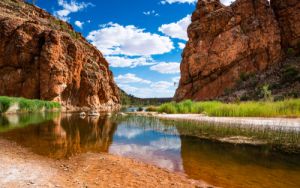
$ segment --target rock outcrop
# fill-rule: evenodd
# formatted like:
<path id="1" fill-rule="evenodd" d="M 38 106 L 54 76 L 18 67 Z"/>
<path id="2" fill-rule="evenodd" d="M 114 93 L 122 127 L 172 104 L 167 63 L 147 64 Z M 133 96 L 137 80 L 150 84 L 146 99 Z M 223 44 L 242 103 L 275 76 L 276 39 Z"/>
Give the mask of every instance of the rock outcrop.
<path id="1" fill-rule="evenodd" d="M 101 53 L 84 39 L 80 34 L 75 32 L 70 25 L 55 18 L 43 10 L 19 0 L 6 0 L 0 2 L 0 89 L 0 95 L 23 97 L 34 99 L 40 99 L 60 102 L 68 110 L 90 110 L 88 109 L 108 111 L 114 110 L 120 107 L 120 102 L 118 88 L 114 82 L 112 73 L 109 69 L 108 64 Z"/>
<path id="2" fill-rule="evenodd" d="M 282 59 L 281 36 L 280 29 L 273 10 L 267 0 L 237 0 L 230 6 L 224 6 L 217 0 L 199 0 L 195 11 L 192 16 L 192 22 L 188 29 L 189 40 L 182 55 L 183 59 L 181 65 L 181 78 L 180 83 L 174 98 L 178 101 L 185 99 L 202 100 L 214 99 L 235 86 L 240 77 L 263 70 L 278 63 Z"/>
<path id="3" fill-rule="evenodd" d="M 291 50 L 295 52 L 293 53 L 300 53 L 300 1 L 298 0 L 271 0 L 271 5 L 275 13 L 281 28 L 282 40 L 282 45 L 286 52 L 290 53 L 292 53 L 288 51 Z"/>

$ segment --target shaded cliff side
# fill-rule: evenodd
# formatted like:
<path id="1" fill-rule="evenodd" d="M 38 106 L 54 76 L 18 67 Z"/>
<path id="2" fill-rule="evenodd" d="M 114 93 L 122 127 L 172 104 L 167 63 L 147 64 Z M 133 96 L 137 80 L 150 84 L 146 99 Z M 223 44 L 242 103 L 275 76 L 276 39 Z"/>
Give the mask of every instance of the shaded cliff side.
<path id="1" fill-rule="evenodd" d="M 109 69 L 108 64 L 101 53 L 84 39 L 81 35 L 73 30 L 72 26 L 65 22 L 58 20 L 43 10 L 19 0 L 1 0 L 0 6 L 0 95 L 31 98 L 62 102 L 61 103 L 67 110 L 86 110 L 90 109 L 110 111 L 120 108 L 120 102 L 118 88 L 114 82 L 112 73 Z"/>
<path id="2" fill-rule="evenodd" d="M 282 41 L 282 45 L 286 53 L 292 53 L 299 54 L 300 52 L 300 1 L 298 0 L 270 0 L 273 9 L 281 29 Z"/>
<path id="3" fill-rule="evenodd" d="M 200 100 L 205 100 L 214 99 L 222 95 L 227 91 L 236 87 L 238 82 L 243 75 L 250 75 L 262 72 L 280 64 L 285 58 L 285 52 L 300 53 L 298 48 L 300 35 L 299 30 L 299 11 L 300 2 L 296 0 L 289 0 L 283 2 L 279 0 L 271 0 L 272 8 L 268 0 L 237 0 L 230 6 L 225 6 L 218 0 L 199 0 L 195 11 L 192 16 L 192 22 L 188 29 L 189 40 L 182 55 L 181 72 L 181 78 L 179 86 L 174 97 L 176 101 L 187 99 Z"/>

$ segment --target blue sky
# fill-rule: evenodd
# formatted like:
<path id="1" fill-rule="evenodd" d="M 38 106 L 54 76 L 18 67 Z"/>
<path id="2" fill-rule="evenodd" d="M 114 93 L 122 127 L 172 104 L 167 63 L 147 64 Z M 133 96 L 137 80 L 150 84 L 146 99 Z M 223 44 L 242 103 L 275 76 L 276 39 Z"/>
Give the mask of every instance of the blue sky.
<path id="1" fill-rule="evenodd" d="M 186 29 L 190 22 L 190 15 L 195 10 L 196 0 L 53 0 L 49 1 L 39 0 L 35 4 L 51 13 L 55 16 L 72 24 L 75 30 L 81 33 L 104 54 L 110 65 L 110 67 L 114 74 L 115 80 L 119 87 L 128 93 L 142 98 L 155 97 L 173 97 L 177 86 L 174 82 L 178 83 L 180 72 L 179 68 L 180 64 L 182 51 L 187 39 Z"/>

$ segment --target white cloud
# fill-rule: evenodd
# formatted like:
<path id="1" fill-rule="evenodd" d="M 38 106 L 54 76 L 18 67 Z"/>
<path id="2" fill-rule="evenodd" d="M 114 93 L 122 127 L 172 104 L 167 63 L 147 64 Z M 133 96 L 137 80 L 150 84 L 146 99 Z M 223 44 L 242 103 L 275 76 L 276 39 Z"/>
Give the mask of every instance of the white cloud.
<path id="1" fill-rule="evenodd" d="M 173 83 L 165 81 L 161 81 L 153 83 L 149 86 L 151 86 L 151 88 L 159 90 L 163 90 L 167 89 L 166 90 L 173 86 Z"/>
<path id="2" fill-rule="evenodd" d="M 193 4 L 197 2 L 199 0 L 163 0 L 162 2 L 161 0 L 161 4 L 169 4 L 180 3 L 184 3 Z M 223 4 L 228 6 L 229 5 L 236 0 L 221 0 L 221 1 Z"/>
<path id="3" fill-rule="evenodd" d="M 168 169 L 172 171 L 181 170 L 183 169 L 182 162 L 180 158 L 172 156 L 172 157 L 168 156 L 169 153 L 163 148 L 161 149 L 157 147 L 161 145 L 156 146 L 148 145 L 142 145 L 126 143 L 113 143 L 109 149 L 109 152 L 118 155 L 128 157 L 133 157 L 140 160 L 156 165 L 162 168 Z M 173 150 L 178 150 L 177 148 Z M 155 144 L 159 144 L 158 142 Z"/>
<path id="4" fill-rule="evenodd" d="M 74 22 L 75 25 L 81 29 L 83 28 L 83 26 L 84 22 L 78 21 L 78 20 Z"/>
<path id="5" fill-rule="evenodd" d="M 180 79 L 180 76 L 176 77 L 173 77 L 172 80 L 173 82 L 178 84 Z"/>
<path id="6" fill-rule="evenodd" d="M 109 23 L 104 25 L 98 30 L 90 32 L 87 38 L 89 40 L 101 51 L 106 55 L 116 55 L 139 56 L 148 56 L 158 54 L 163 54 L 169 52 L 174 48 L 173 43 L 169 37 L 163 36 L 156 34 L 149 33 L 144 31 L 144 29 L 140 29 L 133 25 L 123 26 L 116 23 Z"/>
<path id="7" fill-rule="evenodd" d="M 147 66 L 155 64 L 154 60 L 150 57 L 135 57 L 119 56 L 107 56 L 105 57 L 109 63 L 111 67 L 128 67 L 133 68 L 139 66 Z"/>
<path id="8" fill-rule="evenodd" d="M 119 126 L 115 134 L 116 135 L 120 137 L 125 137 L 123 138 L 131 139 L 136 137 L 143 133 L 143 130 L 142 129 L 134 128 L 129 129 L 123 126 Z"/>
<path id="9" fill-rule="evenodd" d="M 126 84 L 120 84 L 118 83 L 117 85 L 128 94 L 134 95 L 134 96 L 143 98 L 143 96 L 136 93 L 139 92 L 139 88 Z"/>
<path id="10" fill-rule="evenodd" d="M 155 10 L 150 10 L 152 11 L 147 11 L 143 12 L 144 15 L 149 16 L 159 16 L 159 12 L 158 14 Z"/>
<path id="11" fill-rule="evenodd" d="M 137 97 L 144 98 L 149 98 L 168 97 L 173 97 L 173 96 L 175 92 L 176 86 L 174 86 L 174 83 L 165 81 L 159 81 L 157 82 L 153 82 L 150 84 L 146 84 L 143 86 L 142 87 L 134 86 L 127 84 L 118 84 L 119 87 L 127 93 L 133 95 Z"/>
<path id="12" fill-rule="evenodd" d="M 181 143 L 180 139 L 179 139 L 176 137 L 172 138 L 162 138 L 158 140 L 155 140 L 150 142 L 150 146 L 157 148 L 160 150 L 180 150 L 181 148 Z"/>
<path id="13" fill-rule="evenodd" d="M 115 78 L 115 80 L 116 82 L 121 84 L 136 83 L 150 84 L 151 82 L 151 81 L 140 78 L 135 75 L 135 74 L 128 73 L 124 75 L 120 75 Z"/>
<path id="14" fill-rule="evenodd" d="M 188 40 L 187 31 L 187 27 L 190 25 L 191 21 L 191 15 L 187 15 L 187 16 L 176 22 L 168 24 L 164 24 L 161 26 L 160 26 L 158 30 L 168 36 L 173 37 L 171 38 L 176 38 L 184 40 Z"/>
<path id="15" fill-rule="evenodd" d="M 192 4 L 197 2 L 199 0 L 165 0 L 161 1 L 162 4 L 166 4 L 169 3 L 167 4 L 180 3 L 187 3 Z"/>
<path id="16" fill-rule="evenodd" d="M 60 19 L 64 20 L 65 21 L 69 21 L 70 19 L 69 14 L 77 12 L 90 6 L 94 6 L 92 5 L 94 4 L 81 2 L 79 3 L 75 1 L 77 0 L 71 0 L 70 2 L 63 0 L 58 0 L 58 5 L 62 7 L 62 9 L 54 12 L 54 15 Z"/>
<path id="17" fill-rule="evenodd" d="M 160 63 L 159 63 L 150 67 L 151 70 L 156 71 L 163 74 L 172 74 L 179 73 L 180 71 L 180 63 L 170 62 L 171 63 L 162 62 Z"/>
<path id="18" fill-rule="evenodd" d="M 179 42 L 178 45 L 179 49 L 184 49 L 186 45 L 185 43 Z"/>
<path id="19" fill-rule="evenodd" d="M 119 87 L 127 93 L 133 95 L 137 97 L 144 98 L 166 97 L 171 97 L 174 95 L 176 87 L 173 82 L 163 81 L 152 82 L 149 80 L 143 79 L 136 76 L 135 74 L 127 73 L 128 74 L 116 76 L 115 80 Z"/>
<path id="20" fill-rule="evenodd" d="M 231 4 L 231 3 L 235 1 L 236 0 L 221 0 L 221 3 L 227 6 Z"/>

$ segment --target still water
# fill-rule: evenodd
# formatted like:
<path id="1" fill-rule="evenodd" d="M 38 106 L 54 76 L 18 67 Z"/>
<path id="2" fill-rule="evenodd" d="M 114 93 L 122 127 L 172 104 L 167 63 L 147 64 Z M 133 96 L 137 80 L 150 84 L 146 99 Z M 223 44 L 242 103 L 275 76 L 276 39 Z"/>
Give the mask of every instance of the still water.
<path id="1" fill-rule="evenodd" d="M 110 117 L 106 116 L 81 118 L 77 115 L 70 115 L 55 113 L 37 114 L 24 115 L 0 116 L 0 137 L 16 142 L 20 145 L 28 148 L 37 154 L 57 159 L 67 158 L 74 155 L 87 152 L 106 152 L 118 155 L 132 158 L 156 165 L 173 171 L 185 173 L 190 178 L 203 180 L 212 185 L 224 187 L 265 187 L 300 188 L 300 155 L 290 155 L 273 152 L 263 147 L 258 147 L 243 145 L 228 144 L 181 135 L 176 126 L 170 126 L 165 124 L 157 119 L 133 116 L 123 117 Z"/>

